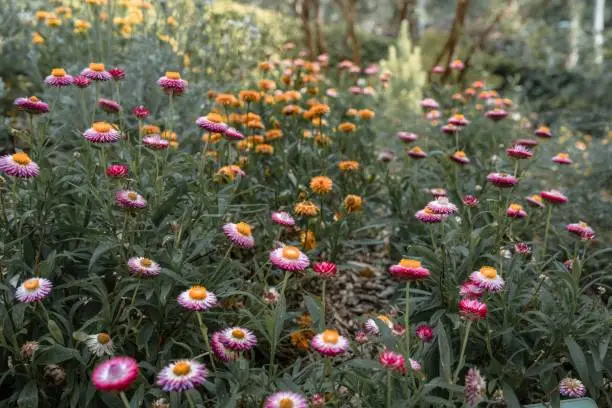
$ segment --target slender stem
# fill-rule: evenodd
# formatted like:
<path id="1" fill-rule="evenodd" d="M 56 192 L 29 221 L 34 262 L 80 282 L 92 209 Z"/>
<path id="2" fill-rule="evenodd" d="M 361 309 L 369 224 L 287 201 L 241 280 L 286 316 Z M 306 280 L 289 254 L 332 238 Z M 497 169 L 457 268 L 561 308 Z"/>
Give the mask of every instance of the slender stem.
<path id="1" fill-rule="evenodd" d="M 542 249 L 541 260 L 543 261 L 545 256 L 547 252 L 547 248 L 549 233 L 550 224 L 552 215 L 552 207 L 554 207 L 550 204 L 548 204 L 548 211 L 546 225 L 545 230 L 545 234 L 544 243 Z"/>
<path id="2" fill-rule="evenodd" d="M 130 404 L 128 399 L 124 392 L 122 390 L 120 393 L 120 397 L 122 401 L 126 408 L 130 408 Z"/>
<path id="3" fill-rule="evenodd" d="M 216 367 L 215 365 L 213 352 L 208 338 L 208 331 L 207 326 L 203 323 L 200 312 L 196 312 L 197 319 L 199 324 L 202 335 L 209 353 L 212 368 L 216 371 Z"/>
<path id="4" fill-rule="evenodd" d="M 392 389 L 391 385 L 392 373 L 390 369 L 387 370 L 386 393 L 386 406 L 387 408 L 391 408 L 392 406 Z"/>
<path id="5" fill-rule="evenodd" d="M 322 311 L 323 327 L 326 327 L 326 279 L 323 279 L 322 284 L 322 292 L 321 299 L 322 307 Z"/>
<path id="6" fill-rule="evenodd" d="M 185 392 L 185 395 L 190 407 L 192 408 L 196 408 L 195 402 L 193 400 L 191 396 L 188 392 Z"/>
<path id="7" fill-rule="evenodd" d="M 406 284 L 405 303 L 405 308 L 404 317 L 406 334 L 406 353 L 407 357 L 410 357 L 410 346 L 411 346 L 410 342 L 411 338 L 410 321 L 410 317 L 409 315 L 410 311 L 409 307 L 410 299 L 410 287 L 411 283 L 409 280 Z"/>
<path id="8" fill-rule="evenodd" d="M 277 304 L 275 310 L 275 317 L 272 338 L 271 350 L 269 363 L 270 367 L 270 378 L 272 378 L 275 372 L 275 367 L 274 365 L 276 348 L 277 336 L 277 332 L 279 328 L 276 325 L 276 321 L 278 320 L 279 306 L 280 302 L 284 302 L 285 300 L 284 295 L 289 278 L 290 272 L 286 271 L 282 284 L 281 289 L 279 302 Z"/>
<path id="9" fill-rule="evenodd" d="M 455 383 L 457 383 L 458 377 L 461 370 L 465 362 L 465 352 L 468 338 L 472 324 L 472 320 L 468 320 L 465 330 L 464 336 L 462 340 L 462 343 L 460 355 L 459 362 L 453 377 Z"/>

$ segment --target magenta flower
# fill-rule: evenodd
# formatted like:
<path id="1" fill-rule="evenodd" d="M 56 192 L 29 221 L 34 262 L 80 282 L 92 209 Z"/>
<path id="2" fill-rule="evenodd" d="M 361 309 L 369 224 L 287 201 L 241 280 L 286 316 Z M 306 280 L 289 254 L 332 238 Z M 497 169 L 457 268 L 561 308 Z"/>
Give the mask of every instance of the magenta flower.
<path id="1" fill-rule="evenodd" d="M 203 384 L 208 376 L 208 372 L 204 364 L 199 363 L 193 360 L 180 360 L 170 364 L 160 371 L 157 377 L 156 384 L 161 387 L 164 392 L 178 392 L 192 389 Z"/>
<path id="2" fill-rule="evenodd" d="M 32 96 L 28 98 L 17 98 L 13 104 L 19 109 L 33 115 L 38 115 L 46 113 L 50 110 L 48 104 L 42 101 L 35 96 Z"/>
<path id="3" fill-rule="evenodd" d="M 269 259 L 274 266 L 285 271 L 304 271 L 310 264 L 309 258 L 297 248 L 292 246 L 285 246 L 276 249 L 270 252 Z"/>
<path id="4" fill-rule="evenodd" d="M 127 177 L 129 172 L 128 167 L 127 165 L 121 164 L 112 164 L 107 167 L 106 171 L 106 175 L 110 177 L 117 178 L 122 178 Z"/>
<path id="5" fill-rule="evenodd" d="M 189 83 L 185 80 L 183 80 L 178 72 L 166 72 L 164 76 L 160 77 L 157 82 L 157 83 L 162 89 L 165 93 L 171 95 L 175 96 L 179 96 L 185 93 Z"/>
<path id="6" fill-rule="evenodd" d="M 433 332 L 433 328 L 427 324 L 423 324 L 416 327 L 415 332 L 416 335 L 421 341 L 426 342 L 431 342 L 433 339 L 434 334 Z"/>
<path id="7" fill-rule="evenodd" d="M 142 105 L 141 105 L 134 107 L 132 110 L 132 114 L 139 119 L 145 119 L 149 116 L 151 112 L 147 108 Z"/>
<path id="8" fill-rule="evenodd" d="M 104 64 L 100 63 L 90 63 L 88 67 L 83 70 L 80 75 L 84 76 L 93 81 L 101 81 L 101 82 L 110 80 L 114 77 L 106 70 Z"/>
<path id="9" fill-rule="evenodd" d="M 312 267 L 313 270 L 319 277 L 326 278 L 334 277 L 337 272 L 337 266 L 335 263 L 327 261 L 323 261 L 321 262 L 315 262 Z"/>
<path id="10" fill-rule="evenodd" d="M 137 361 L 131 357 L 123 356 L 116 356 L 104 361 L 95 367 L 92 374 L 92 382 L 95 388 L 102 391 L 113 392 L 120 392 L 125 390 L 137 379 L 139 372 L 139 367 Z"/>
<path id="11" fill-rule="evenodd" d="M 430 276 L 430 273 L 428 269 L 423 267 L 420 261 L 411 259 L 403 259 L 397 264 L 393 265 L 389 267 L 389 271 L 392 276 L 401 279 L 407 280 L 411 280 L 415 281 L 424 279 Z"/>
<path id="12" fill-rule="evenodd" d="M 398 353 L 396 353 L 390 350 L 384 350 L 379 356 L 379 363 L 385 368 L 390 370 L 399 372 L 405 374 L 407 370 L 406 367 L 406 362 L 404 356 Z"/>
<path id="13" fill-rule="evenodd" d="M 27 303 L 37 302 L 42 300 L 50 294 L 53 286 L 50 280 L 43 278 L 34 277 L 25 281 L 17 288 L 15 296 L 20 302 Z"/>
<path id="14" fill-rule="evenodd" d="M 339 334 L 337 330 L 332 329 L 328 329 L 316 335 L 315 335 L 311 341 L 312 348 L 324 356 L 331 357 L 337 356 L 345 353 L 349 347 L 349 343 L 347 339 Z"/>
<path id="15" fill-rule="evenodd" d="M 17 152 L 17 153 L 1 156 L 0 157 L 0 171 L 8 175 L 20 178 L 30 178 L 38 176 L 40 172 L 39 166 L 24 152 Z"/>

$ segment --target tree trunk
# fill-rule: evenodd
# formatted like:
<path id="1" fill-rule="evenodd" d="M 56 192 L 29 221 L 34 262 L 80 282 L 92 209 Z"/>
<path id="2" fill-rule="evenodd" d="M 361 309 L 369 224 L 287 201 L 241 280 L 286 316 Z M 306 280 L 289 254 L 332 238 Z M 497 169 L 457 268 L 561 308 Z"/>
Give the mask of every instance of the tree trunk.
<path id="1" fill-rule="evenodd" d="M 356 31 L 357 9 L 357 0 L 335 0 L 335 2 L 340 8 L 347 26 L 347 38 L 352 49 L 352 59 L 355 64 L 360 65 L 360 43 Z"/>
<path id="2" fill-rule="evenodd" d="M 596 0 L 594 10 L 594 24 L 593 28 L 594 36 L 594 43 L 595 63 L 599 65 L 603 64 L 603 56 L 604 34 L 603 36 L 604 26 L 605 0 Z"/>
<path id="3" fill-rule="evenodd" d="M 443 82 L 450 75 L 450 69 L 449 65 L 454 55 L 456 46 L 458 42 L 462 32 L 465 19 L 469 5 L 469 0 L 458 0 L 452 27 L 448 38 L 443 48 L 436 58 L 433 66 L 438 65 L 446 55 L 447 59 L 443 79 Z M 431 69 L 428 76 L 431 81 Z"/>
<path id="4" fill-rule="evenodd" d="M 312 58 L 315 54 L 315 44 L 311 27 L 310 20 L 310 14 L 311 0 L 303 0 L 299 3 L 300 9 L 300 16 L 302 24 L 302 28 L 304 35 L 304 43 Z"/>
<path id="5" fill-rule="evenodd" d="M 313 11 L 315 15 L 315 30 L 316 46 L 318 54 L 323 54 L 327 52 L 327 49 L 324 36 L 323 29 L 323 17 L 322 10 L 320 6 L 320 0 L 311 0 L 313 4 Z"/>
<path id="6" fill-rule="evenodd" d="M 416 0 L 396 0 L 396 8 L 393 16 L 392 27 L 392 35 L 396 37 L 398 35 L 402 21 L 408 20 L 409 24 L 411 40 L 415 41 L 418 35 L 418 25 L 416 17 Z"/>
<path id="7" fill-rule="evenodd" d="M 427 0 L 417 0 L 416 16 L 417 22 L 416 26 L 417 30 L 417 38 L 423 35 L 427 22 L 426 10 L 427 8 Z"/>
<path id="8" fill-rule="evenodd" d="M 570 1 L 568 5 L 570 10 L 570 24 L 568 36 L 568 41 L 569 51 L 565 65 L 566 69 L 571 70 L 576 67 L 580 57 L 580 47 L 581 25 L 581 19 L 584 5 L 574 1 Z"/>

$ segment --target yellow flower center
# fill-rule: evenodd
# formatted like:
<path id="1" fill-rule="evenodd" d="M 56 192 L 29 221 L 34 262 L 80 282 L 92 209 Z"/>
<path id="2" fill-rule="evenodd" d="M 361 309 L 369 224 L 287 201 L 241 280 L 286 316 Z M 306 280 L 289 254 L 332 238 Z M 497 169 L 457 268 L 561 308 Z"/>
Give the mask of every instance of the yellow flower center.
<path id="1" fill-rule="evenodd" d="M 252 234 L 251 226 L 244 222 L 240 222 L 236 224 L 236 229 L 241 235 L 246 236 L 251 236 Z"/>
<path id="2" fill-rule="evenodd" d="M 488 279 L 492 279 L 496 278 L 497 274 L 497 272 L 495 268 L 487 266 L 485 266 L 480 269 L 480 273 L 485 277 Z"/>
<path id="3" fill-rule="evenodd" d="M 107 333 L 99 333 L 97 336 L 97 340 L 100 344 L 104 345 L 110 342 L 111 338 L 110 337 Z"/>
<path id="4" fill-rule="evenodd" d="M 465 152 L 460 150 L 461 151 L 457 151 L 455 154 L 456 157 L 462 158 L 466 157 L 466 156 Z"/>
<path id="5" fill-rule="evenodd" d="M 28 99 L 32 102 L 38 102 L 39 100 L 40 99 L 35 96 L 32 96 Z"/>
<path id="6" fill-rule="evenodd" d="M 127 195 L 128 199 L 132 200 L 130 201 L 134 201 L 138 198 L 138 194 L 134 192 L 129 192 Z"/>
<path id="7" fill-rule="evenodd" d="M 421 267 L 421 262 L 417 260 L 407 259 L 402 259 L 400 262 L 400 266 L 407 268 L 417 268 Z"/>
<path id="8" fill-rule="evenodd" d="M 152 260 L 147 258 L 144 258 L 140 260 L 140 265 L 144 267 L 151 267 L 152 265 Z"/>
<path id="9" fill-rule="evenodd" d="M 425 213 L 428 214 L 433 214 L 433 210 L 431 208 L 427 207 L 425 207 L 424 210 Z"/>
<path id="10" fill-rule="evenodd" d="M 542 126 L 537 129 L 541 132 L 550 132 L 550 129 L 548 127 Z"/>
<path id="11" fill-rule="evenodd" d="M 12 155 L 12 157 L 13 161 L 21 165 L 28 165 L 31 161 L 31 160 L 27 154 L 23 152 L 19 152 Z"/>
<path id="12" fill-rule="evenodd" d="M 244 339 L 246 335 L 246 334 L 243 330 L 239 329 L 235 329 L 231 331 L 232 337 L 239 339 Z"/>
<path id="13" fill-rule="evenodd" d="M 325 330 L 323 333 L 323 340 L 325 343 L 336 344 L 339 340 L 339 333 L 335 330 Z"/>
<path id="14" fill-rule="evenodd" d="M 535 195 L 531 196 L 532 200 L 536 201 L 537 202 L 542 202 L 542 197 L 539 195 Z"/>
<path id="15" fill-rule="evenodd" d="M 423 153 L 423 150 L 419 147 L 418 146 L 413 148 L 409 151 L 413 153 L 417 153 L 419 154 Z"/>
<path id="16" fill-rule="evenodd" d="M 464 115 L 462 114 L 456 114 L 452 117 L 454 117 L 454 119 L 458 120 L 462 120 L 464 119 Z"/>
<path id="17" fill-rule="evenodd" d="M 89 65 L 89 69 L 96 72 L 101 72 L 105 70 L 105 65 L 101 63 L 90 63 Z"/>
<path id="18" fill-rule="evenodd" d="M 580 220 L 579 225 L 584 228 L 588 228 L 589 227 L 588 224 L 582 221 L 581 222 Z"/>
<path id="19" fill-rule="evenodd" d="M 193 286 L 189 291 L 189 297 L 192 299 L 198 300 L 202 300 L 206 299 L 207 295 L 207 291 L 205 287 L 201 286 Z"/>
<path id="20" fill-rule="evenodd" d="M 166 72 L 165 75 L 168 79 L 171 79 L 176 80 L 181 79 L 180 73 L 176 72 L 174 72 L 168 71 L 170 72 Z"/>
<path id="21" fill-rule="evenodd" d="M 299 258 L 300 256 L 300 252 L 298 248 L 291 246 L 286 246 L 288 247 L 284 247 L 282 253 L 283 257 L 288 259 L 295 260 Z"/>
<path id="22" fill-rule="evenodd" d="M 39 281 L 37 278 L 33 278 L 26 281 L 25 281 L 23 285 L 25 289 L 29 291 L 33 291 L 39 288 L 40 284 L 39 285 Z"/>
<path id="23" fill-rule="evenodd" d="M 111 126 L 109 123 L 103 122 L 95 122 L 92 126 L 93 129 L 97 132 L 103 133 L 107 133 L 110 132 L 111 128 Z"/>
<path id="24" fill-rule="evenodd" d="M 509 205 L 510 209 L 510 210 L 515 211 L 517 212 L 522 210 L 523 208 L 520 204 L 516 204 L 514 203 Z"/>
<path id="25" fill-rule="evenodd" d="M 55 68 L 51 70 L 51 75 L 55 77 L 62 77 L 66 75 L 66 73 L 64 69 L 62 68 Z"/>
<path id="26" fill-rule="evenodd" d="M 293 408 L 294 406 L 293 400 L 289 398 L 283 398 L 279 403 L 279 408 Z"/>
<path id="27" fill-rule="evenodd" d="M 376 318 L 382 321 L 389 326 L 392 325 L 390 318 L 384 315 L 380 315 Z"/>
<path id="28" fill-rule="evenodd" d="M 172 371 L 175 375 L 180 376 L 184 376 L 190 373 L 191 369 L 191 367 L 189 363 L 185 361 L 180 361 L 175 364 Z"/>
<path id="29" fill-rule="evenodd" d="M 569 158 L 569 154 L 567 153 L 559 153 L 557 156 L 557 158 L 563 159 L 567 159 Z"/>

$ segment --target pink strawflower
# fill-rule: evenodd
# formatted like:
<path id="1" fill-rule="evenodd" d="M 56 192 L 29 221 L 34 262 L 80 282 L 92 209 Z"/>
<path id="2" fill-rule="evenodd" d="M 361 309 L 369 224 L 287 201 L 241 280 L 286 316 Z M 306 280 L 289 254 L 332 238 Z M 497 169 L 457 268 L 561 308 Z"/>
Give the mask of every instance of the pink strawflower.
<path id="1" fill-rule="evenodd" d="M 459 310 L 461 315 L 470 320 L 480 320 L 486 318 L 488 310 L 486 304 L 479 301 L 479 300 L 471 298 L 464 298 L 459 301 Z"/>
<path id="2" fill-rule="evenodd" d="M 42 300 L 50 294 L 53 286 L 50 280 L 43 278 L 33 277 L 23 282 L 16 290 L 15 296 L 20 302 L 27 303 L 37 302 Z"/>
<path id="3" fill-rule="evenodd" d="M 266 304 L 274 304 L 280 299 L 280 295 L 276 288 L 272 287 L 266 289 L 263 294 L 263 299 Z"/>
<path id="4" fill-rule="evenodd" d="M 479 203 L 479 202 L 478 198 L 472 195 L 465 195 L 462 199 L 463 204 L 467 206 L 468 207 L 476 207 Z"/>
<path id="5" fill-rule="evenodd" d="M 313 271 L 320 277 L 325 278 L 330 278 L 335 276 L 337 272 L 337 266 L 335 263 L 328 261 L 324 261 L 320 262 L 315 262 L 312 267 Z"/>
<path id="6" fill-rule="evenodd" d="M 573 162 L 567 153 L 560 153 L 558 154 L 552 158 L 552 161 L 558 164 L 567 165 L 571 165 Z"/>
<path id="7" fill-rule="evenodd" d="M 537 194 L 525 197 L 526 200 L 530 206 L 535 207 L 544 208 L 545 206 L 543 202 L 542 197 L 538 194 Z"/>
<path id="8" fill-rule="evenodd" d="M 134 191 L 126 190 L 121 190 L 115 193 L 115 200 L 118 205 L 125 208 L 132 208 L 141 209 L 146 207 L 147 201 L 141 195 Z"/>
<path id="9" fill-rule="evenodd" d="M 508 156 L 519 159 L 529 159 L 533 157 L 533 154 L 526 146 L 517 144 L 507 149 L 506 152 Z"/>
<path id="10" fill-rule="evenodd" d="M 157 82 L 164 92 L 170 95 L 179 96 L 186 92 L 189 83 L 185 80 L 183 80 L 178 72 L 166 72 L 164 76 L 160 77 Z"/>
<path id="11" fill-rule="evenodd" d="M 563 262 L 563 263 L 566 268 L 571 271 L 573 267 L 574 260 L 573 259 L 569 259 Z"/>
<path id="12" fill-rule="evenodd" d="M 481 288 L 493 293 L 498 292 L 502 290 L 505 284 L 504 280 L 498 274 L 495 268 L 488 266 L 483 266 L 480 270 L 473 272 L 470 276 L 470 280 L 475 284 Z"/>
<path id="13" fill-rule="evenodd" d="M 134 107 L 132 110 L 132 114 L 139 119 L 145 119 L 150 115 L 151 111 L 142 105 L 141 105 Z"/>
<path id="14" fill-rule="evenodd" d="M 439 119 L 442 115 L 440 111 L 436 110 L 431 110 L 425 114 L 425 118 L 430 121 L 435 121 Z"/>
<path id="15" fill-rule="evenodd" d="M 560 192 L 556 190 L 550 190 L 546 191 L 541 191 L 540 196 L 545 200 L 552 204 L 562 204 L 567 203 L 568 199 L 567 197 Z"/>
<path id="16" fill-rule="evenodd" d="M 379 356 L 379 363 L 385 368 L 390 370 L 399 372 L 405 374 L 407 370 L 406 367 L 406 362 L 404 357 L 402 354 L 396 353 L 390 350 L 384 350 Z"/>
<path id="17" fill-rule="evenodd" d="M 115 101 L 109 99 L 101 98 L 99 98 L 97 103 L 100 108 L 104 111 L 108 113 L 119 113 L 122 109 L 121 105 Z"/>
<path id="18" fill-rule="evenodd" d="M 435 74 L 441 74 L 445 72 L 445 68 L 439 65 L 437 65 L 432 68 L 431 72 Z"/>
<path id="19" fill-rule="evenodd" d="M 90 63 L 88 67 L 83 70 L 80 75 L 84 76 L 93 81 L 107 81 L 113 78 L 109 72 L 105 70 L 104 64 L 98 63 Z"/>
<path id="20" fill-rule="evenodd" d="M 371 335 L 381 335 L 379 324 L 383 324 L 387 326 L 391 331 L 394 325 L 390 318 L 384 315 L 380 315 L 375 318 L 371 318 L 366 321 L 364 325 L 365 333 Z"/>
<path id="21" fill-rule="evenodd" d="M 119 164 L 112 164 L 107 167 L 106 171 L 106 175 L 110 177 L 116 178 L 120 178 L 127 177 L 129 172 L 128 167 L 127 165 Z"/>
<path id="22" fill-rule="evenodd" d="M 397 264 L 393 265 L 389 267 L 389 271 L 392 276 L 400 279 L 413 280 L 421 280 L 426 278 L 430 276 L 430 273 L 428 269 L 423 267 L 420 261 L 411 259 L 403 259 Z"/>
<path id="23" fill-rule="evenodd" d="M 470 368 L 467 373 L 465 379 L 465 385 L 464 390 L 465 400 L 469 407 L 476 407 L 483 399 L 485 395 L 486 391 L 486 381 L 481 375 L 478 369 L 474 368 Z"/>
<path id="24" fill-rule="evenodd" d="M 512 203 L 511 203 L 507 209 L 506 213 L 508 217 L 515 218 L 525 218 L 527 215 L 527 213 L 520 204 Z"/>
<path id="25" fill-rule="evenodd" d="M 80 75 L 73 77 L 73 82 L 71 83 L 77 87 L 82 89 L 86 88 L 91 84 L 91 80 L 88 78 L 84 76 Z"/>
<path id="26" fill-rule="evenodd" d="M 469 158 L 465 153 L 464 151 L 459 150 L 454 153 L 454 154 L 450 156 L 452 160 L 460 164 L 465 165 L 470 163 L 470 159 Z"/>
<path id="27" fill-rule="evenodd" d="M 448 193 L 446 189 L 440 188 L 433 188 L 429 190 L 429 191 L 436 200 L 443 197 L 447 197 Z"/>
<path id="28" fill-rule="evenodd" d="M 459 293 L 461 297 L 473 298 L 477 298 L 481 297 L 484 293 L 485 289 L 479 286 L 469 279 L 460 285 Z"/>
<path id="29" fill-rule="evenodd" d="M 310 399 L 310 403 L 312 408 L 319 408 L 324 407 L 326 402 L 325 397 L 323 394 L 319 393 L 313 395 Z"/>
<path id="30" fill-rule="evenodd" d="M 265 400 L 263 408 L 308 408 L 308 402 L 306 398 L 302 395 L 294 392 L 286 391 L 280 391 L 271 395 Z"/>
<path id="31" fill-rule="evenodd" d="M 434 334 L 433 332 L 433 328 L 430 326 L 426 324 L 422 324 L 422 325 L 417 326 L 415 330 L 416 335 L 421 341 L 426 342 L 431 342 L 433 339 Z"/>
<path id="32" fill-rule="evenodd" d="M 92 374 L 92 382 L 95 388 L 102 391 L 113 392 L 120 392 L 126 390 L 137 378 L 139 374 L 139 367 L 137 361 L 131 357 L 123 356 L 116 356 L 104 361 L 95 367 Z"/>
<path id="33" fill-rule="evenodd" d="M 92 127 L 86 130 L 82 135 L 89 141 L 98 144 L 113 143 L 119 140 L 121 136 L 121 132 L 112 125 L 108 123 L 104 122 L 94 122 Z"/>
<path id="34" fill-rule="evenodd" d="M 285 246 L 276 249 L 270 252 L 269 259 L 274 266 L 285 271 L 304 271 L 310 264 L 309 258 L 297 248 L 292 246 Z"/>
<path id="35" fill-rule="evenodd" d="M 449 67 L 453 70 L 462 71 L 465 67 L 464 63 L 461 60 L 457 59 L 455 60 L 453 60 L 449 65 Z"/>
<path id="36" fill-rule="evenodd" d="M 416 211 L 415 218 L 420 221 L 424 223 L 439 223 L 443 221 L 446 216 L 442 214 L 437 214 L 433 212 L 430 208 L 427 207 L 422 210 Z"/>
<path id="37" fill-rule="evenodd" d="M 350 87 L 349 88 L 349 92 L 354 95 L 358 95 L 362 93 L 362 91 L 360 87 L 358 86 L 352 86 Z"/>
<path id="38" fill-rule="evenodd" d="M 420 106 L 425 109 L 438 109 L 440 106 L 437 101 L 431 98 L 426 98 L 420 101 Z"/>
<path id="39" fill-rule="evenodd" d="M 48 104 L 42 101 L 35 96 L 32 96 L 28 98 L 17 98 L 14 103 L 17 108 L 26 112 L 33 115 L 38 115 L 46 113 L 50 110 Z"/>
<path id="40" fill-rule="evenodd" d="M 526 255 L 530 253 L 531 251 L 531 249 L 528 244 L 524 243 L 525 242 L 522 242 L 515 244 L 514 248 L 516 253 L 523 255 Z"/>
<path id="41" fill-rule="evenodd" d="M 411 369 L 416 372 L 420 372 L 422 368 L 420 363 L 416 360 L 410 358 L 408 359 Z"/>
<path id="42" fill-rule="evenodd" d="M 8 175 L 20 178 L 30 178 L 38 176 L 40 172 L 39 166 L 33 161 L 30 158 L 25 152 L 15 152 L 17 153 L 1 156 L 0 157 L 0 171 Z"/>
<path id="43" fill-rule="evenodd" d="M 231 141 L 240 140 L 244 139 L 245 137 L 242 133 L 233 127 L 227 127 L 223 133 L 226 139 Z"/>
<path id="44" fill-rule="evenodd" d="M 559 391 L 561 395 L 566 397 L 573 398 L 580 398 L 586 396 L 586 388 L 580 380 L 574 378 L 566 377 L 561 380 L 559 384 Z"/>
<path id="45" fill-rule="evenodd" d="M 505 173 L 491 173 L 487 176 L 487 180 L 493 184 L 498 187 L 505 188 L 511 187 L 515 186 L 518 182 L 517 178 L 509 174 Z"/>
<path id="46" fill-rule="evenodd" d="M 442 132 L 446 134 L 450 134 L 453 135 L 461 130 L 461 128 L 452 124 L 446 124 L 441 127 Z"/>
<path id="47" fill-rule="evenodd" d="M 219 133 L 223 134 L 228 129 L 228 125 L 222 122 L 215 122 L 210 120 L 207 116 L 202 116 L 204 117 L 199 117 L 196 121 L 196 123 L 199 127 L 208 131 L 212 133 Z"/>
<path id="48" fill-rule="evenodd" d="M 271 214 L 271 218 L 274 223 L 287 227 L 293 227 L 295 224 L 295 219 L 288 213 L 284 211 L 276 211 Z"/>
<path id="49" fill-rule="evenodd" d="M 241 352 L 252 349 L 257 343 L 257 339 L 251 331 L 245 328 L 237 327 L 233 327 L 222 330 L 219 339 L 224 346 L 229 349 L 234 351 Z"/>
<path id="50" fill-rule="evenodd" d="M 378 65 L 372 64 L 371 64 L 364 69 L 364 74 L 368 76 L 370 76 L 378 74 L 379 70 L 379 69 Z"/>
<path id="51" fill-rule="evenodd" d="M 400 337 L 404 335 L 406 332 L 406 327 L 398 323 L 395 323 L 393 326 L 392 331 L 393 335 Z"/>
<path id="52" fill-rule="evenodd" d="M 244 222 L 237 223 L 229 223 L 225 224 L 222 228 L 225 235 L 233 244 L 241 248 L 252 248 L 255 244 L 254 238 L 252 235 L 252 229 L 250 225 Z"/>
<path id="53" fill-rule="evenodd" d="M 541 126 L 535 130 L 534 134 L 539 137 L 544 138 L 551 138 L 553 135 L 551 131 L 548 127 L 542 126 Z"/>
<path id="54" fill-rule="evenodd" d="M 163 150 L 168 148 L 170 143 L 169 140 L 163 139 L 160 135 L 156 134 L 151 134 L 144 137 L 143 136 L 142 141 L 145 146 L 153 150 Z"/>
<path id="55" fill-rule="evenodd" d="M 501 120 L 507 117 L 509 113 L 506 110 L 498 108 L 486 112 L 485 115 L 488 118 L 492 120 L 497 121 Z"/>
<path id="56" fill-rule="evenodd" d="M 407 152 L 408 156 L 409 156 L 414 159 L 422 159 L 426 157 L 427 157 L 427 153 L 425 152 L 417 146 L 411 149 Z"/>
<path id="57" fill-rule="evenodd" d="M 368 341 L 368 337 L 366 332 L 362 331 L 358 331 L 355 335 L 355 341 L 360 344 L 364 344 Z"/>
<path id="58" fill-rule="evenodd" d="M 419 136 L 417 134 L 409 132 L 399 131 L 396 135 L 399 140 L 403 142 L 409 143 L 417 140 Z"/>
<path id="59" fill-rule="evenodd" d="M 566 230 L 578 236 L 583 240 L 593 240 L 595 237 L 595 233 L 593 229 L 587 224 L 583 222 L 568 224 L 566 226 Z"/>
<path id="60" fill-rule="evenodd" d="M 454 115 L 448 119 L 448 124 L 460 127 L 466 126 L 471 122 L 465 118 L 464 115 L 460 114 L 456 114 Z"/>
<path id="61" fill-rule="evenodd" d="M 122 80 L 125 79 L 126 75 L 125 71 L 123 69 L 119 68 L 113 68 L 108 71 L 112 78 L 113 79 L 116 81 Z"/>
<path id="62" fill-rule="evenodd" d="M 436 200 L 429 202 L 426 207 L 430 209 L 434 214 L 438 214 L 449 215 L 457 213 L 457 208 L 454 204 L 450 203 L 447 197 L 441 197 Z"/>
<path id="63" fill-rule="evenodd" d="M 211 348 L 215 356 L 220 360 L 224 362 L 228 362 L 236 360 L 239 358 L 239 353 L 231 350 L 225 347 L 221 341 L 222 333 L 220 331 L 213 333 L 211 340 Z"/>
<path id="64" fill-rule="evenodd" d="M 385 163 L 391 162 L 395 157 L 395 154 L 390 150 L 383 150 L 379 152 L 378 157 L 378 161 Z"/>
<path id="65" fill-rule="evenodd" d="M 515 142 L 515 145 L 520 145 L 528 147 L 534 147 L 538 145 L 539 143 L 537 140 L 533 139 L 520 139 Z"/>
<path id="66" fill-rule="evenodd" d="M 215 294 L 204 287 L 200 285 L 194 285 L 189 289 L 184 291 L 178 296 L 177 300 L 180 305 L 186 309 L 193 311 L 206 311 L 216 306 L 217 304 L 217 298 Z"/>
<path id="67" fill-rule="evenodd" d="M 178 392 L 192 389 L 203 384 L 208 376 L 208 371 L 204 365 L 193 360 L 180 360 L 170 364 L 161 370 L 158 374 L 156 384 L 161 387 L 164 392 Z"/>
<path id="68" fill-rule="evenodd" d="M 70 86 L 73 82 L 73 77 L 67 74 L 64 69 L 60 68 L 55 68 L 51 70 L 51 74 L 45 78 L 44 83 L 49 86 L 56 87 L 63 87 Z"/>
<path id="69" fill-rule="evenodd" d="M 161 271 L 161 266 L 157 263 L 148 258 L 144 257 L 133 257 L 128 260 L 127 264 L 129 269 L 132 274 L 139 276 L 150 277 L 159 275 Z"/>
<path id="70" fill-rule="evenodd" d="M 332 329 L 328 329 L 314 336 L 311 342 L 312 348 L 324 356 L 331 357 L 337 356 L 345 353 L 349 347 L 349 343 L 347 339 L 339 334 L 337 330 Z"/>

